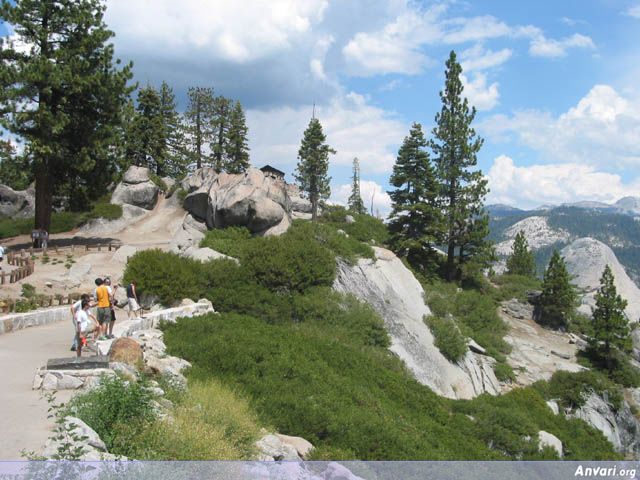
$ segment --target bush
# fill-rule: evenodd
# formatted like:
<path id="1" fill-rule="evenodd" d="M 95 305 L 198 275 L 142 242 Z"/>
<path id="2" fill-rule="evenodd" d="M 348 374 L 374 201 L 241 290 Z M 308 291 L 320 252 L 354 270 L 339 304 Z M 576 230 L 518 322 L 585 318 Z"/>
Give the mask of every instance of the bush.
<path id="1" fill-rule="evenodd" d="M 101 202 L 96 202 L 92 204 L 92 209 L 88 212 L 83 213 L 83 220 L 86 222 L 95 219 L 99 218 L 103 218 L 107 220 L 112 220 L 117 219 L 121 217 L 123 213 L 123 209 L 121 205 L 114 204 L 105 201 Z"/>
<path id="2" fill-rule="evenodd" d="M 215 229 L 206 231 L 205 236 L 201 241 L 199 246 L 202 248 L 207 247 L 224 254 L 236 258 L 240 257 L 244 248 L 246 248 L 247 244 L 252 238 L 252 233 L 244 226 L 242 227 L 230 227 L 222 229 Z"/>
<path id="3" fill-rule="evenodd" d="M 178 199 L 179 199 L 181 204 L 183 204 L 185 199 L 188 194 L 188 191 L 184 189 L 180 188 L 177 191 Z"/>
<path id="4" fill-rule="evenodd" d="M 386 245 L 389 240 L 389 235 L 387 227 L 382 220 L 367 214 L 356 214 L 347 210 L 341 206 L 326 206 L 322 214 L 319 218 L 320 222 L 331 225 L 335 228 L 344 230 L 349 236 L 361 242 L 371 242 L 372 240 L 379 245 Z M 355 221 L 354 223 L 347 223 L 345 219 L 346 215 L 351 215 Z"/>
<path id="5" fill-rule="evenodd" d="M 117 376 L 101 376 L 99 385 L 85 393 L 80 394 L 72 398 L 67 405 L 67 413 L 81 419 L 95 431 L 105 443 L 109 452 L 119 454 L 114 447 L 114 440 L 118 438 L 120 428 L 128 425 L 134 428 L 144 422 L 151 421 L 154 417 L 151 403 L 153 398 L 151 391 L 143 381 L 134 382 L 127 381 Z"/>
<path id="6" fill-rule="evenodd" d="M 135 421 L 129 424 L 118 423 L 116 430 L 117 435 L 112 442 L 113 448 L 110 452 L 139 460 L 186 461 L 200 461 L 249 460 L 253 455 L 253 443 L 259 438 L 260 429 L 256 416 L 244 398 L 218 381 L 210 380 L 204 382 L 192 382 L 188 393 L 181 397 L 179 403 L 170 413 L 171 419 L 159 420 L 147 422 L 141 427 L 140 422 Z"/>
<path id="7" fill-rule="evenodd" d="M 123 278 L 123 284 L 128 284 L 133 281 L 137 281 L 136 290 L 139 296 L 152 295 L 157 295 L 162 304 L 167 305 L 185 298 L 198 299 L 205 289 L 205 283 L 202 263 L 196 260 L 185 258 L 173 253 L 162 251 L 158 249 L 138 251 L 129 260 Z"/>
<path id="8" fill-rule="evenodd" d="M 28 283 L 23 283 L 21 286 L 21 292 L 22 296 L 28 299 L 34 297 L 36 294 L 36 290 L 34 286 Z"/>
<path id="9" fill-rule="evenodd" d="M 515 375 L 510 365 L 505 362 L 498 362 L 493 366 L 494 373 L 497 379 L 502 382 L 506 382 L 508 381 L 512 382 L 516 380 Z"/>
<path id="10" fill-rule="evenodd" d="M 291 235 L 287 233 L 281 237 L 267 237 L 257 238 L 247 243 L 240 256 L 240 262 L 252 278 L 259 284 L 276 293 L 295 292 L 303 292 L 312 286 L 330 286 L 335 276 L 336 268 L 334 257 L 328 249 L 324 248 L 307 236 L 301 235 Z"/>
<path id="11" fill-rule="evenodd" d="M 453 319 L 440 317 L 432 315 L 424 318 L 424 320 L 434 336 L 434 344 L 445 357 L 452 362 L 456 362 L 462 359 L 468 349 L 466 340 L 458 328 Z"/>
<path id="12" fill-rule="evenodd" d="M 522 302 L 527 302 L 526 292 L 529 290 L 541 290 L 541 283 L 539 279 L 533 277 L 518 275 L 503 274 L 503 275 L 494 276 L 491 281 L 501 288 L 492 290 L 493 296 L 497 301 L 509 300 L 515 298 Z"/>
<path id="13" fill-rule="evenodd" d="M 557 371 L 548 382 L 538 381 L 532 385 L 546 400 L 557 399 L 564 408 L 578 409 L 585 404 L 587 396 L 591 393 L 595 393 L 607 398 L 609 402 L 616 410 L 621 407 L 623 399 L 623 395 L 620 389 L 614 383 L 601 373 L 589 370 L 574 373 L 563 371 Z"/>
<path id="14" fill-rule="evenodd" d="M 34 227 L 34 217 L 29 218 L 15 219 L 4 216 L 0 218 L 0 238 L 6 238 L 16 236 L 23 234 L 30 234 Z"/>

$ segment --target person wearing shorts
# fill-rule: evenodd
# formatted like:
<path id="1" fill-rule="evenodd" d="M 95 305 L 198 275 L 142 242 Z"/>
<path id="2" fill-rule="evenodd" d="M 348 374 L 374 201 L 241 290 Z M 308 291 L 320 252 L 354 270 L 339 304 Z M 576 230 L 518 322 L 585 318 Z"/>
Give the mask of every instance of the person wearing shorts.
<path id="1" fill-rule="evenodd" d="M 77 333 L 77 325 L 76 314 L 81 310 L 81 306 L 83 301 L 90 301 L 90 296 L 87 294 L 82 294 L 81 299 L 74 303 L 71 308 L 72 317 L 72 321 L 74 328 L 74 338 L 72 346 L 70 351 L 76 351 L 78 338 Z M 97 337 L 97 330 L 96 332 L 95 332 Z"/>
<path id="2" fill-rule="evenodd" d="M 136 283 L 135 281 L 126 287 L 129 309 L 128 310 L 128 318 L 129 320 L 133 311 L 137 320 L 139 317 L 139 311 L 140 309 L 136 291 L 135 289 Z"/>
<path id="3" fill-rule="evenodd" d="M 97 302 L 97 319 L 100 329 L 100 336 L 97 340 L 106 340 L 107 329 L 109 324 L 111 321 L 111 313 L 112 291 L 110 286 L 104 284 L 102 279 L 98 278 L 95 282 L 97 286 L 94 292 L 94 298 Z"/>
<path id="4" fill-rule="evenodd" d="M 110 315 L 108 327 L 108 331 L 106 334 L 106 339 L 113 339 L 114 337 L 112 332 L 116 320 L 115 303 L 115 292 L 119 286 L 116 284 L 111 288 L 111 281 L 108 277 L 104 279 L 104 283 L 109 290 L 110 306 Z"/>
<path id="5" fill-rule="evenodd" d="M 89 312 L 90 304 L 89 300 L 83 300 L 81 304 L 81 309 L 76 314 L 77 334 L 76 332 L 77 340 L 76 338 L 77 347 L 76 351 L 77 357 L 81 356 L 83 341 L 88 333 L 97 332 L 99 327 L 95 317 Z M 89 321 L 90 316 L 93 320 L 93 323 Z"/>

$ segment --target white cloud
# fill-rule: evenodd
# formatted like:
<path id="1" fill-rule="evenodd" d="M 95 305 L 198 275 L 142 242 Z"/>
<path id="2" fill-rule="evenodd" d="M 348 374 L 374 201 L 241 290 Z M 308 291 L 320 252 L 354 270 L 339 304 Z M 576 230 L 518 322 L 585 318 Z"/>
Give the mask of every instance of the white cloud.
<path id="1" fill-rule="evenodd" d="M 490 191 L 487 203 L 503 203 L 528 208 L 548 203 L 556 204 L 586 200 L 611 203 L 625 196 L 636 196 L 640 187 L 640 178 L 635 179 L 631 184 L 624 184 L 620 175 L 597 171 L 594 167 L 583 164 L 574 163 L 543 165 L 536 165 L 525 167 L 518 167 L 510 157 L 503 155 L 497 157 L 487 175 Z"/>
<path id="2" fill-rule="evenodd" d="M 473 78 L 470 82 L 464 74 L 460 77 L 464 87 L 463 95 L 469 100 L 470 105 L 475 106 L 477 110 L 490 110 L 498 104 L 499 95 L 497 82 L 492 83 L 491 85 L 487 86 L 487 74 L 479 72 L 473 75 Z"/>
<path id="3" fill-rule="evenodd" d="M 570 36 L 560 40 L 550 39 L 546 38 L 540 29 L 533 27 L 523 31 L 528 32 L 531 38 L 529 52 L 533 56 L 545 57 L 549 58 L 564 57 L 568 55 L 567 50 L 571 48 L 577 48 L 596 49 L 595 45 L 590 37 L 576 33 Z"/>
<path id="4" fill-rule="evenodd" d="M 498 66 L 506 62 L 513 55 L 513 50 L 506 48 L 496 52 L 489 50 L 485 51 L 482 44 L 476 44 L 471 48 L 464 51 L 460 54 L 460 62 L 464 72 L 470 72 L 476 70 L 484 70 Z"/>
<path id="5" fill-rule="evenodd" d="M 395 159 L 397 146 L 408 131 L 408 127 L 391 113 L 368 104 L 365 97 L 352 92 L 346 95 L 335 97 L 329 104 L 316 105 L 316 117 L 320 120 L 329 145 L 336 150 L 338 154 L 330 156 L 330 166 L 351 166 L 354 157 L 359 157 L 362 174 L 385 173 L 391 172 Z M 279 165 L 290 173 L 294 170 L 297 160 L 297 154 L 304 131 L 307 127 L 312 113 L 312 105 L 307 105 L 299 108 L 284 107 L 268 110 L 248 110 L 247 117 L 252 162 L 256 165 L 266 164 Z"/>
<path id="6" fill-rule="evenodd" d="M 556 117 L 549 113 L 537 110 L 515 111 L 512 116 L 504 115 L 496 115 L 488 118 L 478 124 L 478 129 L 485 135 L 495 141 L 509 139 L 510 135 L 515 135 L 521 143 L 550 157 L 550 161 L 565 162 L 594 166 L 604 169 L 618 168 L 636 169 L 640 163 L 640 98 L 625 98 L 609 85 L 596 85 L 576 106 Z"/>
<path id="7" fill-rule="evenodd" d="M 638 4 L 628 8 L 625 13 L 627 15 L 636 18 L 640 19 L 640 4 Z"/>
<path id="8" fill-rule="evenodd" d="M 419 50 L 421 45 L 436 41 L 442 34 L 436 20 L 442 11 L 442 7 L 435 7 L 424 12 L 408 10 L 400 15 L 392 22 L 385 25 L 382 30 L 374 32 L 359 32 L 345 45 L 342 51 L 344 56 L 348 63 L 348 69 L 353 75 L 368 76 L 392 73 L 417 74 L 422 72 L 424 68 L 433 62 Z"/>
<path id="9" fill-rule="evenodd" d="M 204 0 L 185 0 L 178 2 L 171 0 L 108 0 L 105 21 L 118 35 L 118 43 L 125 43 L 137 49 L 156 49 L 163 53 L 196 50 L 227 60 L 240 63 L 250 61 L 290 47 L 297 37 L 310 31 L 314 25 L 322 20 L 324 12 L 328 6 L 328 0 L 272 0 L 268 2 L 253 2 L 250 8 L 243 2 L 228 2 Z"/>
<path id="10" fill-rule="evenodd" d="M 505 36 L 510 34 L 511 28 L 503 22 L 490 15 L 467 18 L 460 17 L 445 21 L 445 25 L 450 28 L 443 38 L 444 43 L 450 44 L 461 43 Z"/>
<path id="11" fill-rule="evenodd" d="M 360 189 L 363 202 L 369 214 L 373 203 L 373 214 L 379 211 L 381 217 L 386 218 L 391 211 L 392 200 L 386 191 L 384 191 L 382 186 L 373 181 L 365 180 L 361 179 Z M 336 204 L 347 206 L 349 196 L 351 195 L 352 184 L 332 185 L 332 192 L 331 201 Z"/>
<path id="12" fill-rule="evenodd" d="M 563 23 L 571 27 L 580 24 L 587 25 L 588 23 L 587 21 L 580 19 L 575 19 L 567 17 L 563 17 L 559 20 Z"/>

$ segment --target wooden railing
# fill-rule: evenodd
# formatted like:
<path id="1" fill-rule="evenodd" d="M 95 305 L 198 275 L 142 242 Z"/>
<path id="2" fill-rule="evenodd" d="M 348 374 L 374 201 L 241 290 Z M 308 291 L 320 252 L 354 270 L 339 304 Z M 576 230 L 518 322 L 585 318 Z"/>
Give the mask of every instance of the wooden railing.
<path id="1" fill-rule="evenodd" d="M 40 295 L 34 299 L 11 299 L 0 301 L 0 313 L 8 313 L 15 312 L 17 303 L 28 301 L 37 304 L 39 308 L 58 306 L 67 305 L 71 305 L 79 299 L 79 295 L 74 296 L 72 295 L 65 296 L 59 295 L 52 295 L 48 296 Z"/>
<path id="2" fill-rule="evenodd" d="M 35 271 L 35 263 L 30 257 L 14 255 L 16 254 L 11 251 L 7 257 L 7 263 L 11 265 L 20 267 L 7 272 L 3 271 L 0 272 L 0 286 L 9 283 L 14 283 L 25 278 L 30 275 Z"/>

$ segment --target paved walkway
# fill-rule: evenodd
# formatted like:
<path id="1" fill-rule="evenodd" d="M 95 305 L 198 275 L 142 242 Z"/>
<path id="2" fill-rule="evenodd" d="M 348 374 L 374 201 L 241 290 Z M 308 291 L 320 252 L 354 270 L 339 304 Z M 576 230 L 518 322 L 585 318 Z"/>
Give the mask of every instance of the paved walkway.
<path id="1" fill-rule="evenodd" d="M 73 335 L 71 320 L 39 327 L 29 328 L 0 336 L 0 461 L 15 460 L 24 460 L 20 454 L 21 450 L 40 452 L 53 426 L 53 422 L 47 418 L 48 404 L 38 391 L 31 390 L 34 371 L 41 366 L 50 358 L 57 358 L 76 355 L 69 350 Z M 57 401 L 67 401 L 72 395 L 71 390 L 56 394 Z"/>

